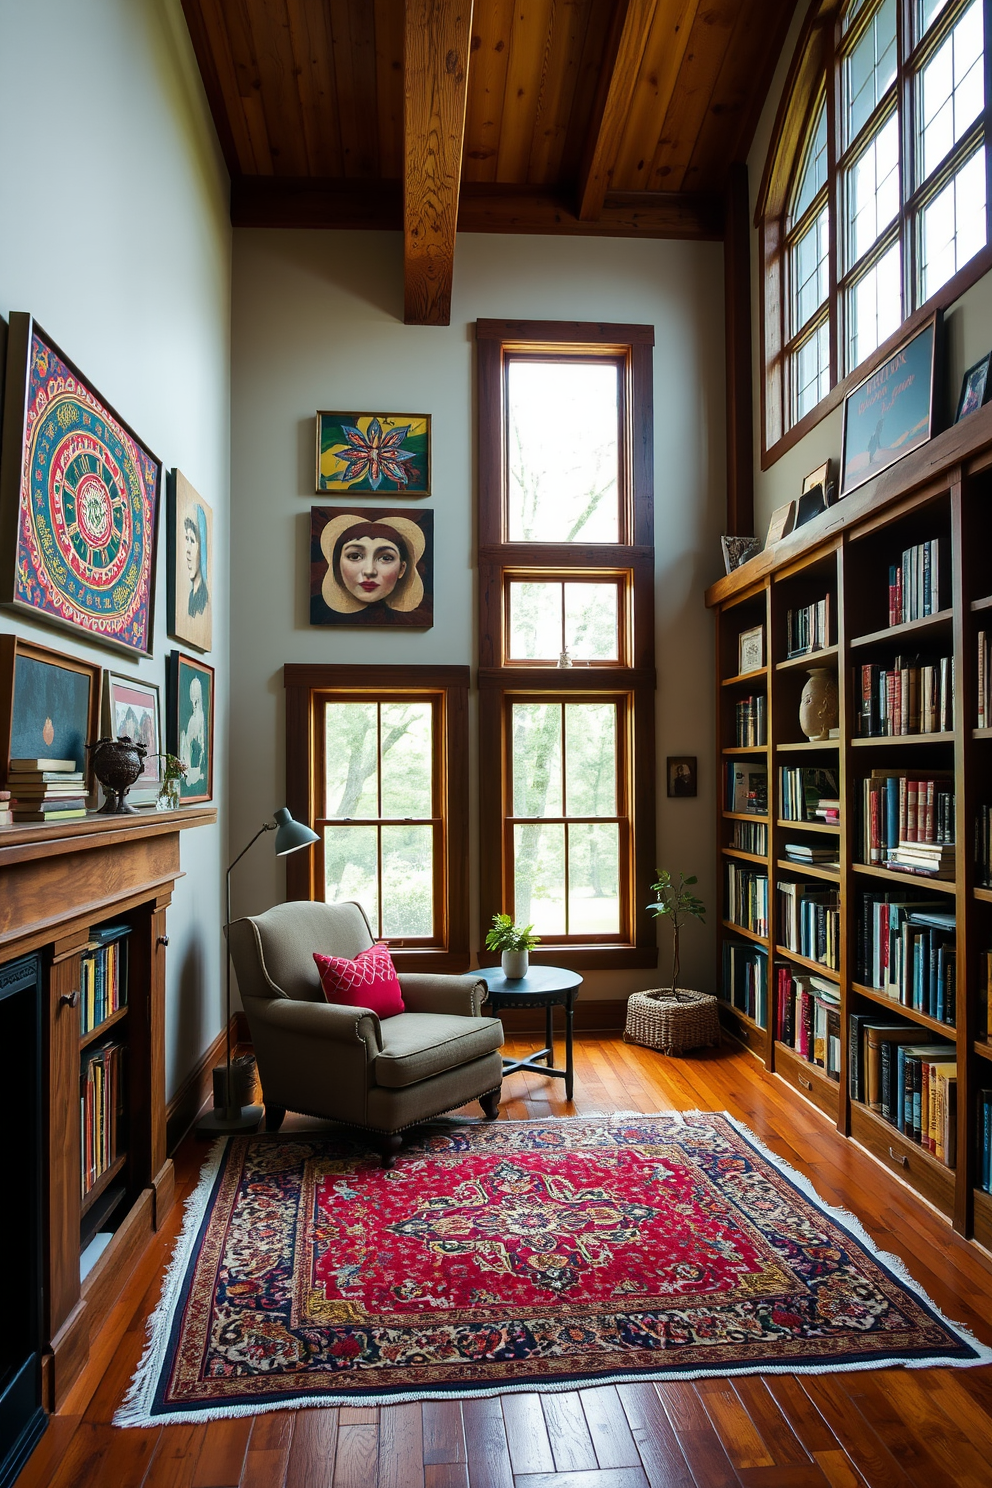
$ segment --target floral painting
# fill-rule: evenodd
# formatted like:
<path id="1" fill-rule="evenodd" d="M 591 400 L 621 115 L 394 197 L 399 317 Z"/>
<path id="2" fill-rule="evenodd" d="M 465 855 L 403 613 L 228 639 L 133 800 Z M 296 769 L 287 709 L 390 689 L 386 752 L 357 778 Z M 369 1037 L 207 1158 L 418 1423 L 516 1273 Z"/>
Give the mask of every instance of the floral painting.
<path id="1" fill-rule="evenodd" d="M 316 506 L 311 508 L 310 617 L 311 625 L 404 626 L 427 629 L 433 625 L 433 511 L 396 511 L 390 508 L 358 509 Z"/>
<path id="2" fill-rule="evenodd" d="M 323 411 L 317 413 L 317 492 L 419 496 L 430 494 L 430 415 L 417 414 L 329 412 Z"/>

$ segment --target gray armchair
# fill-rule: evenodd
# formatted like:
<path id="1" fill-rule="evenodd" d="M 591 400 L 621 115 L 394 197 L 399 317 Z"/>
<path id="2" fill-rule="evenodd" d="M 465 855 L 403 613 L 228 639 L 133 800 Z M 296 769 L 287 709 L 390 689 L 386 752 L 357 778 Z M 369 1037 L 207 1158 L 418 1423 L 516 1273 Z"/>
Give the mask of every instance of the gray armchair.
<path id="1" fill-rule="evenodd" d="M 499 1020 L 480 1016 L 486 984 L 474 975 L 399 974 L 406 1011 L 382 1022 L 371 1010 L 325 1002 L 312 952 L 353 958 L 374 942 L 367 920 L 359 904 L 293 901 L 230 924 L 231 954 L 254 1046 L 263 1093 L 266 1130 L 278 1130 L 287 1110 L 339 1121 L 378 1133 L 386 1167 L 402 1145 L 401 1131 L 478 1098 L 488 1119 L 496 1119 L 501 1081 L 503 1031 Z"/>

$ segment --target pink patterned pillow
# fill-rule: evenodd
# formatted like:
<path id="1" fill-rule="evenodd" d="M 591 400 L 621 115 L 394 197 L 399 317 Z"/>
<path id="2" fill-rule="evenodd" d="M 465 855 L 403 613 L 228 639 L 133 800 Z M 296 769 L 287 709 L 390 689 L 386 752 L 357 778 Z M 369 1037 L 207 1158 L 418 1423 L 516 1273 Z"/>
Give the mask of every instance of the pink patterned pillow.
<path id="1" fill-rule="evenodd" d="M 386 944 L 375 944 L 359 954 L 354 960 L 313 953 L 326 1001 L 330 1003 L 368 1008 L 384 1020 L 405 1011 L 401 988 Z"/>

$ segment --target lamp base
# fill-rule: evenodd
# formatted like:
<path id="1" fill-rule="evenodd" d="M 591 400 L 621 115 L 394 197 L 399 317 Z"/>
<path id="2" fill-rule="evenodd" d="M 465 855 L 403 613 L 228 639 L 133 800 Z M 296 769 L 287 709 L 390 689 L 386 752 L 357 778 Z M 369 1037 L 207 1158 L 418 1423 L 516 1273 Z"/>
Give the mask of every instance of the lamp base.
<path id="1" fill-rule="evenodd" d="M 258 1104 L 244 1107 L 222 1108 L 211 1110 L 197 1122 L 195 1129 L 196 1135 L 210 1137 L 223 1134 L 238 1134 L 254 1132 L 260 1124 L 264 1108 Z"/>

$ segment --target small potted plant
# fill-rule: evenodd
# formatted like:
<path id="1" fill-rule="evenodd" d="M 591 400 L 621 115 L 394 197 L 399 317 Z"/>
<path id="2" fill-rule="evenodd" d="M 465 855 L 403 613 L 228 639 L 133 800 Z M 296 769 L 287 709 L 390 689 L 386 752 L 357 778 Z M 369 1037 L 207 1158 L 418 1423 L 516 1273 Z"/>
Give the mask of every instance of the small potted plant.
<path id="1" fill-rule="evenodd" d="M 647 906 L 648 911 L 656 917 L 670 917 L 673 936 L 673 964 L 671 988 L 672 995 L 677 993 L 680 974 L 680 933 L 687 918 L 692 917 L 705 922 L 705 907 L 702 901 L 688 890 L 698 882 L 695 875 L 687 877 L 680 871 L 677 886 L 668 871 L 657 869 L 657 881 L 651 886 L 658 899 Z"/>
<path id="2" fill-rule="evenodd" d="M 510 915 L 496 913 L 491 927 L 486 934 L 486 946 L 489 950 L 501 952 L 501 965 L 504 975 L 508 980 L 519 979 L 526 976 L 529 964 L 529 951 L 540 942 L 540 937 L 533 935 L 531 924 L 521 928 L 515 925 Z"/>
<path id="3" fill-rule="evenodd" d="M 705 905 L 690 891 L 697 879 L 680 872 L 676 883 L 669 872 L 657 869 L 657 878 L 652 887 L 657 897 L 647 908 L 654 916 L 670 918 L 673 932 L 672 986 L 633 994 L 629 999 L 624 1039 L 669 1054 L 680 1054 L 688 1049 L 719 1043 L 719 1023 L 716 998 L 712 995 L 679 988 L 680 972 L 680 934 L 688 917 L 704 921 Z"/>

